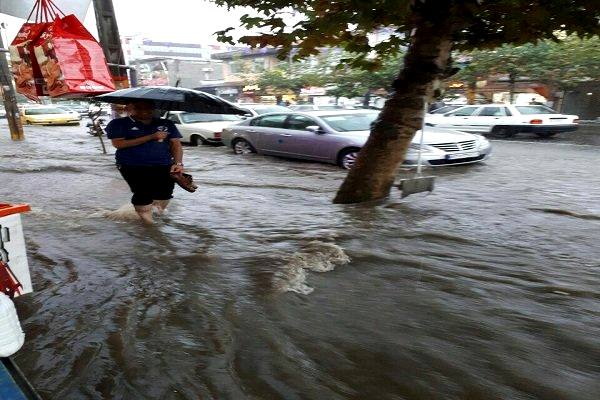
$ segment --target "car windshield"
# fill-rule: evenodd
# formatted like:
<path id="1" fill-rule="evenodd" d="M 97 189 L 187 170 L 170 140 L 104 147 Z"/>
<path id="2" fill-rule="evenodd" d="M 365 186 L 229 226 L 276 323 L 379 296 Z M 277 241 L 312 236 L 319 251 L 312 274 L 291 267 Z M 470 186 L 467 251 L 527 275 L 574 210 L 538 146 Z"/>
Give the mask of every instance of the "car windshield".
<path id="1" fill-rule="evenodd" d="M 429 113 L 432 114 L 442 114 L 448 112 L 449 112 L 458 108 L 460 108 L 460 106 L 441 106 L 443 107 L 434 110 Z"/>
<path id="2" fill-rule="evenodd" d="M 371 130 L 371 124 L 376 120 L 378 113 L 358 113 L 356 114 L 341 114 L 337 115 L 321 116 L 321 119 L 334 130 L 340 132 L 362 131 Z"/>
<path id="3" fill-rule="evenodd" d="M 516 106 L 516 108 L 520 113 L 525 115 L 532 114 L 554 114 L 558 113 L 554 110 L 548 107 L 541 105 L 531 105 L 529 106 Z"/>
<path id="4" fill-rule="evenodd" d="M 28 115 L 36 115 L 55 114 L 65 114 L 65 111 L 58 108 L 34 108 L 32 109 L 26 109 L 25 112 Z"/>
<path id="5" fill-rule="evenodd" d="M 319 108 L 317 109 L 325 111 L 336 110 L 343 110 L 343 107 L 335 105 L 322 105 L 317 107 Z"/>
<path id="6" fill-rule="evenodd" d="M 256 113 L 260 115 L 269 113 L 284 112 L 288 112 L 291 110 L 285 107 L 279 106 L 273 105 L 275 106 L 259 107 L 252 107 Z"/>
<path id="7" fill-rule="evenodd" d="M 215 114 L 193 113 L 182 113 L 180 115 L 182 122 L 187 123 L 209 122 L 226 121 L 237 121 L 241 119 L 238 115 L 224 114 Z"/>

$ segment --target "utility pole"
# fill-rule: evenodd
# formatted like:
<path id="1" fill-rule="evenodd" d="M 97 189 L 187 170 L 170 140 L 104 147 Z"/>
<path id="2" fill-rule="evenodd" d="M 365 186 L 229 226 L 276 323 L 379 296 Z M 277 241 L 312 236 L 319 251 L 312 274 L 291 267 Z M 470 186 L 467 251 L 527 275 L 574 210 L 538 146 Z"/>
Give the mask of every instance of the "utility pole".
<path id="1" fill-rule="evenodd" d="M 8 121 L 11 139 L 15 141 L 19 141 L 24 140 L 24 135 L 16 98 L 16 93 L 12 83 L 13 80 L 6 56 L 7 50 L 5 49 L 1 32 L 0 33 L 0 93 L 4 100 L 4 104 L 6 112 L 6 117 Z M 0 30 L 5 28 L 4 26 L 0 26 Z"/>
<path id="2" fill-rule="evenodd" d="M 95 13 L 99 37 L 99 41 L 112 74 L 113 78 L 118 89 L 125 87 L 127 82 L 127 70 L 129 70 L 131 86 L 135 83 L 135 70 L 125 65 L 125 60 L 121 44 L 120 37 L 112 0 L 93 0 L 93 5 Z"/>

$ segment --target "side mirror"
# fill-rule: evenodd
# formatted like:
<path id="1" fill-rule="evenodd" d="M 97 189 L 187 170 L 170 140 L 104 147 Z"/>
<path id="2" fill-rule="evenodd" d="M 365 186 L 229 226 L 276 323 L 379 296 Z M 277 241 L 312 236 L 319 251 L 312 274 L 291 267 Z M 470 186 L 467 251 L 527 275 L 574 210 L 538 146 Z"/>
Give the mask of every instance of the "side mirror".
<path id="1" fill-rule="evenodd" d="M 326 133 L 321 129 L 321 127 L 315 125 L 313 126 L 308 126 L 304 129 L 306 130 L 313 133 L 318 134 L 322 134 Z"/>

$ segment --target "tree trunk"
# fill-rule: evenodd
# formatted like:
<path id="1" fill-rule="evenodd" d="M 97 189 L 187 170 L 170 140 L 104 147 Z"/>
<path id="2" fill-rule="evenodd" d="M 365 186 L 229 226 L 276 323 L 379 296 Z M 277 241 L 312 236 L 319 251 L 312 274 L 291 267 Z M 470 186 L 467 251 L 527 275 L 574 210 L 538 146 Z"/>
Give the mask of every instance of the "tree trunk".
<path id="1" fill-rule="evenodd" d="M 403 162 L 410 143 L 417 130 L 421 129 L 425 102 L 429 100 L 433 89 L 433 82 L 444 77 L 449 69 L 450 53 L 452 45 L 451 37 L 452 27 L 448 17 L 450 13 L 446 2 L 423 1 L 415 3 L 419 9 L 413 11 L 415 15 L 415 28 L 408 51 L 405 57 L 404 66 L 394 83 L 395 93 L 387 101 L 371 131 L 370 137 L 360 152 L 355 166 L 351 169 L 334 199 L 334 203 L 343 204 L 357 203 L 382 199 L 388 196 L 397 174 L 399 165 Z"/>
<path id="2" fill-rule="evenodd" d="M 476 96 L 476 82 L 470 82 L 468 83 L 467 92 L 467 100 L 468 104 L 472 105 L 475 104 Z"/>
<path id="3" fill-rule="evenodd" d="M 509 72 L 509 98 L 510 104 L 514 104 L 515 89 L 516 83 L 516 73 L 511 72 L 510 74 Z"/>

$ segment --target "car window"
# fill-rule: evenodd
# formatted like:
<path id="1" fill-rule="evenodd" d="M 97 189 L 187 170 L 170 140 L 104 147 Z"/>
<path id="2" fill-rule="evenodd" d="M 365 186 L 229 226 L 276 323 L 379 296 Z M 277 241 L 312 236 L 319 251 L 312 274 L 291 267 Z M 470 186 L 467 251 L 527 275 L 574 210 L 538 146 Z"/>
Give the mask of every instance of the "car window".
<path id="1" fill-rule="evenodd" d="M 317 122 L 311 118 L 301 115 L 293 115 L 288 118 L 287 124 L 287 129 L 300 130 L 305 130 L 309 126 L 318 126 Z"/>
<path id="2" fill-rule="evenodd" d="M 530 106 L 517 106 L 515 107 L 520 113 L 525 115 L 530 114 L 554 114 L 558 113 L 554 110 L 548 107 L 539 105 L 532 105 Z"/>
<path id="3" fill-rule="evenodd" d="M 287 115 L 285 114 L 279 114 L 275 115 L 269 115 L 252 120 L 250 124 L 253 126 L 267 127 L 276 128 L 283 128 Z"/>
<path id="4" fill-rule="evenodd" d="M 344 109 L 340 106 L 334 105 L 324 105 L 322 106 L 318 106 L 318 110 L 329 111 L 337 110 L 341 110 Z"/>
<path id="5" fill-rule="evenodd" d="M 310 111 L 314 109 L 315 108 L 311 105 L 300 105 L 296 106 L 293 106 L 293 109 L 297 111 Z"/>
<path id="6" fill-rule="evenodd" d="M 175 114 L 169 114 L 168 118 L 166 118 L 176 124 L 180 124 L 179 116 Z"/>
<path id="7" fill-rule="evenodd" d="M 360 131 L 367 131 L 371 129 L 371 124 L 376 120 L 378 113 L 359 113 L 354 114 L 339 114 L 319 117 L 334 130 L 339 132 Z"/>
<path id="8" fill-rule="evenodd" d="M 274 106 L 259 107 L 255 107 L 253 108 L 256 113 L 260 115 L 268 113 L 283 112 L 288 112 L 291 110 L 285 107 L 273 105 Z"/>
<path id="9" fill-rule="evenodd" d="M 478 107 L 463 107 L 447 114 L 445 115 L 456 116 L 469 116 L 473 115 L 473 114 Z"/>
<path id="10" fill-rule="evenodd" d="M 196 113 L 186 113 L 188 112 L 179 114 L 180 119 L 184 123 L 212 122 L 223 121 L 237 121 L 241 119 L 239 116 L 231 114 L 218 114 Z"/>
<path id="11" fill-rule="evenodd" d="M 25 109 L 25 114 L 28 115 L 35 115 L 54 114 L 65 114 L 66 112 L 58 108 L 33 108 L 31 109 Z"/>
<path id="12" fill-rule="evenodd" d="M 481 116 L 505 116 L 505 107 L 483 107 L 481 111 L 480 111 L 478 115 Z"/>
<path id="13" fill-rule="evenodd" d="M 443 107 L 436 109 L 430 112 L 430 114 L 443 114 L 451 111 L 456 109 L 460 107 L 461 106 L 443 106 Z"/>

